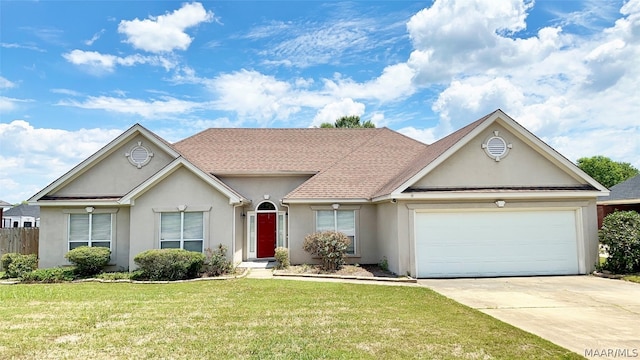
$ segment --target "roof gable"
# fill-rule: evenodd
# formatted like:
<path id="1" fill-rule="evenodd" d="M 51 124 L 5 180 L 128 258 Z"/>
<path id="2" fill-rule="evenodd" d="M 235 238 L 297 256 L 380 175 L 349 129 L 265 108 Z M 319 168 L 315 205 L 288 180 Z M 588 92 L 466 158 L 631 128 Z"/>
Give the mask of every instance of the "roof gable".
<path id="1" fill-rule="evenodd" d="M 140 196 L 150 189 L 155 185 L 171 175 L 180 168 L 185 168 L 205 182 L 229 198 L 229 204 L 237 204 L 245 201 L 243 197 L 214 176 L 206 173 L 182 157 L 178 157 L 171 163 L 153 176 L 142 183 L 121 198 L 118 202 L 121 204 L 133 204 L 136 198 Z"/>
<path id="2" fill-rule="evenodd" d="M 66 173 L 29 199 L 30 202 L 37 201 L 48 195 L 56 193 L 74 181 L 107 158 L 125 144 L 140 135 L 155 146 L 174 158 L 180 155 L 178 151 L 170 144 L 139 124 L 136 124 L 109 143 Z M 120 196 L 123 194 L 114 194 Z"/>
<path id="3" fill-rule="evenodd" d="M 444 138 L 431 145 L 418 156 L 413 164 L 402 173 L 397 180 L 387 185 L 377 195 L 378 199 L 387 195 L 399 195 L 428 174 L 488 128 L 494 123 L 498 123 L 529 146 L 533 148 L 544 157 L 568 175 L 582 183 L 588 184 L 602 193 L 609 191 L 581 170 L 577 166 L 567 159 L 500 110 L 497 110 L 491 113 Z"/>

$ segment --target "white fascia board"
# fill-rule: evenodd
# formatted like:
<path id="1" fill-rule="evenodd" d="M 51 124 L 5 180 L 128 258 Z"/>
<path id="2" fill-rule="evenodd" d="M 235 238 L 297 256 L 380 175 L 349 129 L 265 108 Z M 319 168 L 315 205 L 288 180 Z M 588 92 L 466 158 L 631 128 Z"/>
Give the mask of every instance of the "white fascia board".
<path id="1" fill-rule="evenodd" d="M 532 191 L 510 192 L 479 192 L 457 191 L 448 191 L 444 192 L 432 191 L 427 193 L 404 193 L 396 195 L 390 195 L 379 197 L 372 200 L 376 202 L 395 199 L 398 200 L 463 200 L 486 199 L 537 199 L 560 198 L 593 198 L 601 196 L 601 192 L 597 191 Z"/>
<path id="2" fill-rule="evenodd" d="M 229 198 L 229 203 L 232 204 L 244 203 L 244 199 L 219 181 L 201 170 L 182 157 L 179 157 L 166 166 L 161 170 L 132 190 L 118 201 L 121 204 L 133 205 L 134 200 L 159 182 L 175 172 L 179 168 L 184 167 Z"/>
<path id="3" fill-rule="evenodd" d="M 328 204 L 337 203 L 341 204 L 356 203 L 360 204 L 361 203 L 368 203 L 372 200 L 363 198 L 361 199 L 347 199 L 343 198 L 327 199 L 288 199 L 284 198 L 282 202 L 286 204 Z"/>
<path id="4" fill-rule="evenodd" d="M 106 201 L 96 200 L 42 200 L 35 202 L 28 202 L 32 205 L 37 205 L 41 207 L 65 207 L 88 206 L 122 206 L 123 204 L 117 201 L 113 200 Z"/>
<path id="5" fill-rule="evenodd" d="M 166 144 L 160 137 L 138 124 L 135 124 L 95 153 L 74 167 L 69 171 L 54 181 L 42 190 L 31 197 L 28 201 L 36 201 L 40 198 L 64 186 L 82 174 L 85 170 L 90 168 L 95 164 L 113 152 L 119 145 L 128 141 L 139 133 L 144 136 L 156 146 L 174 157 L 181 156 L 178 152 Z"/>
<path id="6" fill-rule="evenodd" d="M 598 206 L 599 205 L 623 205 L 640 204 L 640 198 L 636 199 L 632 199 L 614 200 L 609 200 L 597 201 Z"/>

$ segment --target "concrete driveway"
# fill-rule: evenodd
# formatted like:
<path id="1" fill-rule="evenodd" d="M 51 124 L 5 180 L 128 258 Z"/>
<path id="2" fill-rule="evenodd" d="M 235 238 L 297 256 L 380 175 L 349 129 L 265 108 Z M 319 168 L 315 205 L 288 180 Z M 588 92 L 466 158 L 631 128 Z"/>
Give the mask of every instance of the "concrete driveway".
<path id="1" fill-rule="evenodd" d="M 640 358 L 640 284 L 588 276 L 555 276 L 548 277 L 492 278 L 466 279 L 439 279 L 419 280 L 418 283 L 459 302 L 587 357 L 596 359 L 609 358 Z"/>

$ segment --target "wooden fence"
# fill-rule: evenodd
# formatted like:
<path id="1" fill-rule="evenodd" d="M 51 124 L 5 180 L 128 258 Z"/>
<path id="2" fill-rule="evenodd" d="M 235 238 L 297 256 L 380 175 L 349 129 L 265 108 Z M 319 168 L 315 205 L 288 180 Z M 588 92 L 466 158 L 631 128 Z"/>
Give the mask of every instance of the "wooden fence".
<path id="1" fill-rule="evenodd" d="M 6 253 L 38 254 L 39 228 L 0 228 L 0 257 Z M 2 270 L 1 265 L 0 263 L 0 270 Z"/>

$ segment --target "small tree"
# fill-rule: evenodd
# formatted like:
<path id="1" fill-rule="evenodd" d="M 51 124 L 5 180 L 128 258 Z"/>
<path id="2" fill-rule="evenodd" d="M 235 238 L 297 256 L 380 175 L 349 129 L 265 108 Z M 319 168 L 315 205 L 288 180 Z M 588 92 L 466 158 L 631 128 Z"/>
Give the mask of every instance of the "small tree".
<path id="1" fill-rule="evenodd" d="M 340 232 L 330 231 L 324 231 L 307 235 L 304 239 L 303 249 L 313 255 L 321 258 L 323 271 L 335 271 L 340 269 L 345 263 L 346 253 L 351 240 L 344 234 Z"/>
<path id="2" fill-rule="evenodd" d="M 361 120 L 359 116 L 355 115 L 349 116 L 344 116 L 336 120 L 334 124 L 326 122 L 321 124 L 319 128 L 375 128 L 375 124 L 369 120 L 368 120 L 363 123 L 360 122 Z"/>
<path id="3" fill-rule="evenodd" d="M 599 238 L 601 243 L 607 246 L 608 250 L 609 256 L 603 265 L 603 269 L 618 273 L 631 273 L 640 272 L 640 214 L 634 211 L 622 211 L 609 214 L 604 218 L 602 227 L 599 231 Z"/>

